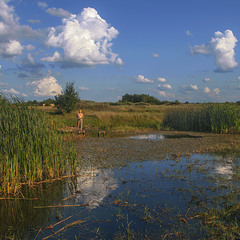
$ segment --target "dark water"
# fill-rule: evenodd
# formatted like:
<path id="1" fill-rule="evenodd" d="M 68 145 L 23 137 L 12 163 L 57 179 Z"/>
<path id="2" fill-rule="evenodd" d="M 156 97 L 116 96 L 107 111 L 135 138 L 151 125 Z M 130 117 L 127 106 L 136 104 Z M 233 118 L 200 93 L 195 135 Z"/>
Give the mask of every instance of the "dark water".
<path id="1" fill-rule="evenodd" d="M 0 200 L 0 234 L 2 239 L 202 239 L 207 237 L 206 228 L 200 219 L 196 217 L 199 212 L 205 211 L 206 207 L 215 207 L 222 202 L 221 196 L 226 195 L 231 191 L 238 188 L 239 184 L 238 175 L 239 157 L 204 154 L 194 154 L 189 156 L 175 157 L 158 161 L 135 161 L 126 166 L 101 169 L 90 166 L 80 170 L 77 177 L 40 185 L 33 188 L 23 189 L 22 194 L 30 200 Z M 163 141 L 162 137 L 152 136 L 150 140 Z"/>

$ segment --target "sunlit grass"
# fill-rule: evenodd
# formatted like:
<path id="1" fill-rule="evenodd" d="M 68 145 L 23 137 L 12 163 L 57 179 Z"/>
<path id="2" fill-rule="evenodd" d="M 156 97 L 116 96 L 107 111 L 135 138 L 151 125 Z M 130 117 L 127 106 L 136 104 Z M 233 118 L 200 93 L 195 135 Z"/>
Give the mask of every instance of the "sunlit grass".
<path id="1" fill-rule="evenodd" d="M 120 131 L 126 131 L 149 130 L 160 130 L 162 127 L 162 122 L 167 111 L 174 109 L 184 108 L 188 108 L 188 106 L 183 106 L 150 105 L 132 105 L 134 104 L 126 105 L 112 105 L 108 103 L 91 103 L 83 101 L 78 108 L 83 110 L 84 118 L 84 126 L 85 130 L 93 130 Z M 52 115 L 56 121 L 59 127 L 72 127 L 76 126 L 76 118 L 77 110 L 69 114 L 62 115 Z M 53 114 L 56 109 L 52 108 L 52 112 L 48 107 L 43 108 L 43 110 L 49 112 Z"/>
<path id="2" fill-rule="evenodd" d="M 154 105 L 140 104 L 136 105 L 132 104 L 128 105 L 114 105 L 107 103 L 98 103 L 82 101 L 78 109 L 82 109 L 84 114 L 84 126 L 85 130 L 95 130 L 118 131 L 126 132 L 126 131 L 149 130 L 160 130 L 165 129 L 185 131 L 213 132 L 216 133 L 238 133 L 240 125 L 240 105 L 228 103 L 222 104 L 192 104 L 170 105 Z M 56 109 L 46 107 L 41 109 L 50 114 L 57 123 L 57 127 L 72 127 L 76 126 L 76 118 L 77 110 L 69 114 L 61 115 L 53 114 Z"/>

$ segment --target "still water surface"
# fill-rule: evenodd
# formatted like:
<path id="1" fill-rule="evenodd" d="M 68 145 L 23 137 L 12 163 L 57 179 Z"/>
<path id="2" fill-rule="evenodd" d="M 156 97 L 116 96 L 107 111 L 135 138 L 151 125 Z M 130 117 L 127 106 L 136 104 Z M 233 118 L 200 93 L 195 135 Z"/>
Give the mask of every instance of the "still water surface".
<path id="1" fill-rule="evenodd" d="M 198 212 L 204 211 L 206 206 L 215 204 L 212 198 L 226 194 L 233 188 L 238 188 L 239 182 L 237 177 L 239 164 L 239 159 L 230 155 L 225 156 L 209 154 L 194 154 L 179 157 L 174 156 L 159 160 L 140 161 L 136 160 L 122 167 L 100 168 L 86 165 L 85 170 L 79 167 L 78 176 L 55 182 L 43 184 L 33 188 L 23 190 L 23 195 L 30 200 L 0 200 L 1 225 L 0 230 L 1 237 L 7 239 L 201 239 L 206 237 L 206 229 L 201 220 L 195 217 Z M 132 136 L 132 140 L 147 139 L 151 141 L 164 141 L 165 137 L 161 135 Z"/>

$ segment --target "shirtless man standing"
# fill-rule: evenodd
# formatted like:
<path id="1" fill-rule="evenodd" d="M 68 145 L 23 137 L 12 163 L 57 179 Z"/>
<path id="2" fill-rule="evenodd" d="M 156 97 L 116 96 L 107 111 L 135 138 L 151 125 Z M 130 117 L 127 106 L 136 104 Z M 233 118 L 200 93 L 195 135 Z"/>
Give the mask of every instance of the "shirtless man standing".
<path id="1" fill-rule="evenodd" d="M 81 132 L 82 130 L 83 124 L 83 120 L 84 114 L 83 116 L 82 110 L 79 110 L 78 114 L 77 112 L 77 127 L 79 128 L 80 127 Z"/>

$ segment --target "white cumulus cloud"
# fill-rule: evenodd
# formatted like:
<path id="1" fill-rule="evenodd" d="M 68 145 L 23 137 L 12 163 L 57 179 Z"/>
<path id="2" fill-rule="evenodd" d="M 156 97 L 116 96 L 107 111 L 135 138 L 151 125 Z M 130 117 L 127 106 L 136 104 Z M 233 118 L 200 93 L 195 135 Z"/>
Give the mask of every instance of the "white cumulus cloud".
<path id="1" fill-rule="evenodd" d="M 167 95 L 165 91 L 158 91 L 158 94 L 163 97 L 167 97 Z"/>
<path id="2" fill-rule="evenodd" d="M 25 49 L 29 51 L 35 50 L 35 46 L 34 46 L 30 44 L 29 44 L 25 46 Z"/>
<path id="3" fill-rule="evenodd" d="M 66 18 L 72 16 L 70 15 L 72 14 L 67 11 L 61 8 L 57 8 L 53 7 L 54 8 L 49 8 L 45 11 L 48 13 L 53 16 L 61 17 L 62 18 Z"/>
<path id="4" fill-rule="evenodd" d="M 8 83 L 6 83 L 0 82 L 0 86 L 8 86 Z M 1 73 L 0 75 L 1 77 Z"/>
<path id="5" fill-rule="evenodd" d="M 188 30 L 186 30 L 186 35 L 189 36 L 193 37 L 193 34 Z"/>
<path id="6" fill-rule="evenodd" d="M 118 30 L 108 24 L 105 20 L 101 18 L 97 11 L 93 8 L 84 8 L 80 14 L 76 15 L 72 15 L 68 18 L 64 18 L 61 25 L 56 28 L 52 27 L 47 38 L 46 45 L 63 50 L 63 56 L 61 55 L 60 51 L 56 51 L 52 57 L 48 57 L 42 58 L 43 61 L 56 62 L 62 63 L 64 67 L 88 66 L 92 66 L 100 64 L 105 64 L 114 63 L 122 65 L 123 61 L 118 57 L 118 54 L 112 52 L 111 48 L 112 46 L 112 41 L 119 34 Z"/>
<path id="7" fill-rule="evenodd" d="M 0 56 L 7 58 L 9 57 L 20 56 L 22 53 L 24 47 L 23 47 L 19 41 L 14 40 L 10 40 L 10 42 L 6 43 L 0 43 Z"/>
<path id="8" fill-rule="evenodd" d="M 191 89 L 196 91 L 197 89 L 198 91 L 198 86 L 196 85 L 192 85 L 191 83 L 190 87 Z"/>
<path id="9" fill-rule="evenodd" d="M 212 80 L 209 78 L 204 78 L 203 81 L 206 82 L 210 82 Z"/>
<path id="10" fill-rule="evenodd" d="M 89 91 L 89 88 L 83 87 L 79 87 L 79 90 L 84 91 Z"/>
<path id="11" fill-rule="evenodd" d="M 138 75 L 136 78 L 136 82 L 141 83 L 154 83 L 154 81 L 145 77 L 142 75 Z"/>
<path id="12" fill-rule="evenodd" d="M 12 88 L 8 89 L 2 89 L 1 91 L 4 93 L 16 95 L 20 95 L 21 93 L 18 91 Z"/>
<path id="13" fill-rule="evenodd" d="M 163 83 L 166 82 L 166 78 L 159 78 L 161 77 L 157 78 L 157 82 L 158 81 Z"/>
<path id="14" fill-rule="evenodd" d="M 207 87 L 205 87 L 204 90 L 205 94 L 206 93 L 211 97 L 215 97 L 219 95 L 220 93 L 220 89 L 218 88 L 213 89 L 212 91 Z"/>
<path id="15" fill-rule="evenodd" d="M 180 92 L 184 94 L 191 94 L 196 91 L 198 91 L 199 88 L 198 87 L 196 84 L 191 84 L 189 85 L 184 85 L 180 87 Z"/>
<path id="16" fill-rule="evenodd" d="M 42 22 L 38 19 L 29 19 L 28 22 L 32 24 L 38 24 Z"/>
<path id="17" fill-rule="evenodd" d="M 38 1 L 38 5 L 39 7 L 44 8 L 48 7 L 48 4 L 46 2 Z"/>
<path id="18" fill-rule="evenodd" d="M 223 33 L 219 31 L 217 33 L 216 31 L 214 36 L 211 40 L 211 41 L 206 44 L 198 45 L 191 47 L 191 50 L 192 54 L 197 54 L 214 55 L 215 59 L 215 63 L 217 67 L 217 71 L 222 72 L 226 72 L 231 71 L 238 66 L 238 64 L 235 59 L 235 53 L 234 49 L 238 40 L 236 38 L 231 30 L 227 30 Z"/>
<path id="19" fill-rule="evenodd" d="M 13 57 L 21 55 L 24 48 L 21 43 L 20 41 L 23 39 L 39 36 L 39 34 L 30 27 L 31 26 L 25 25 L 20 25 L 19 23 L 19 19 L 16 15 L 12 6 L 8 6 L 8 0 L 0 0 L 0 57 L 7 58 Z"/>
<path id="20" fill-rule="evenodd" d="M 205 93 L 210 93 L 212 91 L 207 87 L 205 87 L 204 90 Z"/>
<path id="21" fill-rule="evenodd" d="M 220 91 L 220 89 L 219 88 L 215 88 L 213 91 L 214 96 L 215 95 L 219 95 Z"/>
<path id="22" fill-rule="evenodd" d="M 161 89 L 166 89 L 171 90 L 172 88 L 173 87 L 169 84 L 160 85 L 159 83 L 158 88 Z"/>
<path id="23" fill-rule="evenodd" d="M 33 94 L 36 96 L 56 96 L 57 94 L 61 94 L 62 90 L 62 89 L 61 85 L 59 85 L 56 79 L 52 76 L 48 76 L 42 79 L 27 83 L 27 85 L 33 87 Z"/>

